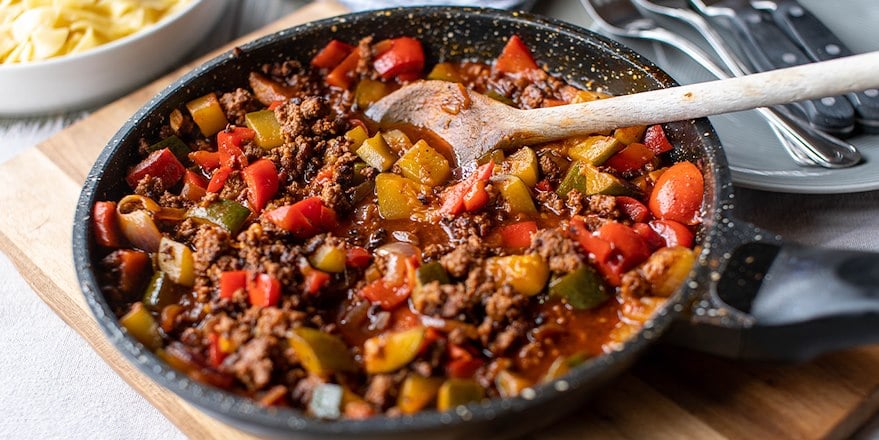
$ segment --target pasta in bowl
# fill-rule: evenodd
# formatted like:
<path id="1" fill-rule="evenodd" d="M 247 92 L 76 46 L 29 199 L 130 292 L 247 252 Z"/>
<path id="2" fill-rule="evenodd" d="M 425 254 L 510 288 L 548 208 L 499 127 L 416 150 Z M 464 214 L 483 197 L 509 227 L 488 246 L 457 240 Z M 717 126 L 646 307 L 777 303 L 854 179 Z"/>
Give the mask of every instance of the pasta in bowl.
<path id="1" fill-rule="evenodd" d="M 220 16 L 226 5 L 226 1 L 185 0 L 154 2 L 111 2 L 104 8 L 99 0 L 94 2 L 91 9 L 78 10 L 66 4 L 82 4 L 82 2 L 48 2 L 51 6 L 27 8 L 13 2 L 3 5 L 0 16 L 0 85 L 4 98 L 0 104 L 0 115 L 27 115 L 83 109 L 115 98 L 157 76 L 178 62 L 198 44 Z M 146 7 L 161 3 L 167 4 L 168 8 Z"/>

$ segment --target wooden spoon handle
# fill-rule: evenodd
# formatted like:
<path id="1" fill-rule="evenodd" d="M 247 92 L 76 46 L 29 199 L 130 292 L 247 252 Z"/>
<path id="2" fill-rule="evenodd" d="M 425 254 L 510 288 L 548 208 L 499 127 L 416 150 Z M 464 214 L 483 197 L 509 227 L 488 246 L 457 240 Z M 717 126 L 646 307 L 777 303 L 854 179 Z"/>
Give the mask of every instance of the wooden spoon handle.
<path id="1" fill-rule="evenodd" d="M 690 119 L 842 94 L 879 87 L 879 51 L 734 78 L 680 86 L 599 100 L 586 103 L 517 112 L 512 125 L 518 132 L 535 133 L 537 137 L 527 136 L 532 143 L 544 137 L 547 141 L 586 133 L 604 131 L 619 127 L 645 125 Z"/>

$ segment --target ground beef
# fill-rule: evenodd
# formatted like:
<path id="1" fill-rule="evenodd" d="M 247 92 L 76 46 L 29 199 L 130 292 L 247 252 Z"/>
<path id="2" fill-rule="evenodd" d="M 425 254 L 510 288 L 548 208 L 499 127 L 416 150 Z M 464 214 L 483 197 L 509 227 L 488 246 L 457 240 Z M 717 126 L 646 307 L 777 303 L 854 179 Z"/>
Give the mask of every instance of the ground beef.
<path id="1" fill-rule="evenodd" d="M 220 256 L 230 251 L 231 247 L 231 242 L 228 233 L 220 227 L 208 225 L 202 225 L 195 235 L 194 243 L 195 249 L 193 257 L 196 272 L 204 272 L 212 265 L 216 263 Z"/>
<path id="2" fill-rule="evenodd" d="M 546 229 L 540 230 L 532 236 L 532 242 L 528 252 L 536 253 L 548 262 L 551 271 L 562 274 L 576 270 L 579 266 L 583 264 L 584 259 L 579 251 L 579 246 L 565 234 L 564 230 L 560 228 L 554 229 Z"/>
<path id="3" fill-rule="evenodd" d="M 538 157 L 538 164 L 542 175 L 555 187 L 561 180 L 563 176 L 562 168 L 551 154 L 541 152 Z"/>
<path id="4" fill-rule="evenodd" d="M 270 337 L 259 337 L 251 340 L 241 347 L 232 355 L 228 362 L 232 365 L 228 368 L 237 378 L 251 390 L 255 390 L 263 388 L 270 381 L 273 364 L 269 354 L 270 349 L 276 342 L 274 338 Z"/>
<path id="5" fill-rule="evenodd" d="M 388 374 L 379 374 L 372 377 L 370 381 L 364 397 L 366 401 L 383 408 L 389 406 L 393 402 L 391 392 L 394 387 L 394 379 L 392 375 Z"/>
<path id="6" fill-rule="evenodd" d="M 649 293 L 649 284 L 642 274 L 636 270 L 632 270 L 623 274 L 621 278 L 620 295 L 626 297 L 640 297 Z"/>
<path id="7" fill-rule="evenodd" d="M 142 179 L 139 180 L 134 190 L 134 193 L 143 196 L 147 197 L 156 201 L 160 199 L 165 192 L 165 188 L 161 179 L 157 177 L 153 177 L 149 175 L 145 175 Z"/>
<path id="8" fill-rule="evenodd" d="M 251 92 L 242 88 L 238 88 L 231 92 L 225 93 L 220 96 L 219 101 L 230 123 L 241 126 L 245 126 L 245 117 L 246 113 L 254 112 L 261 108 L 260 103 L 256 100 Z"/>
<path id="9" fill-rule="evenodd" d="M 482 240 L 474 235 L 470 235 L 466 241 L 454 249 L 449 253 L 440 257 L 439 261 L 448 273 L 453 277 L 460 278 L 466 276 L 472 267 L 483 264 L 482 263 L 487 250 L 483 244 Z"/>
<path id="10" fill-rule="evenodd" d="M 535 84 L 528 84 L 519 96 L 518 102 L 522 108 L 528 109 L 539 108 L 541 105 L 545 97 L 543 91 Z"/>

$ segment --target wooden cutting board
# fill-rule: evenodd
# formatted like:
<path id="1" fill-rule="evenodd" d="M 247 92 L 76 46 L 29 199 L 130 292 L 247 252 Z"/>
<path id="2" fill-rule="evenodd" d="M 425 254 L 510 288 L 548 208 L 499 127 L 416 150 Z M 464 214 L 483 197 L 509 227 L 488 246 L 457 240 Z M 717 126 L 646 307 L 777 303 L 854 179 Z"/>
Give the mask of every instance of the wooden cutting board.
<path id="1" fill-rule="evenodd" d="M 879 407 L 879 345 L 829 355 L 810 363 L 796 366 L 772 366 L 738 363 L 664 347 L 654 350 L 631 371 L 595 396 L 590 404 L 545 432 L 530 435 L 535 439 L 576 439 L 586 437 L 621 439 L 660 438 L 737 439 L 787 438 L 794 439 L 844 438 L 855 432 Z M 250 437 L 243 433 L 208 416 L 162 388 L 128 364 L 104 336 L 92 316 L 78 288 L 70 250 L 73 213 L 81 185 L 95 158 L 121 124 L 159 90 L 196 64 L 181 69 L 104 108 L 0 166 L 0 247 L 11 259 L 37 293 L 64 321 L 81 334 L 117 373 L 161 411 L 189 437 L 198 439 Z M 313 3 L 240 41 L 304 22 L 342 13 L 344 9 L 333 3 Z"/>

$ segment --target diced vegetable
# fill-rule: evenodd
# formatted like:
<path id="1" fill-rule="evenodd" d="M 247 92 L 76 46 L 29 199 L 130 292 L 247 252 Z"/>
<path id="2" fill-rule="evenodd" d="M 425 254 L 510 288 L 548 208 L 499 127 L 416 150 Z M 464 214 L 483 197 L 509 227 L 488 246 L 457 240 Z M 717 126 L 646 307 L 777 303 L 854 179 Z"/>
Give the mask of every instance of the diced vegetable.
<path id="1" fill-rule="evenodd" d="M 518 396 L 524 389 L 532 385 L 531 381 L 520 375 L 509 371 L 510 370 L 500 370 L 495 378 L 495 384 L 501 396 L 506 398 Z"/>
<path id="2" fill-rule="evenodd" d="M 348 266 L 362 269 L 369 265 L 372 259 L 372 257 L 369 251 L 362 247 L 356 246 L 348 249 L 346 253 L 346 257 L 345 264 Z"/>
<path id="3" fill-rule="evenodd" d="M 368 79 L 362 79 L 357 85 L 355 89 L 355 102 L 359 109 L 366 109 L 373 103 L 379 100 L 388 94 L 391 90 L 388 85 L 382 82 Z"/>
<path id="4" fill-rule="evenodd" d="M 343 248 L 325 243 L 319 247 L 309 258 L 310 263 L 316 268 L 325 272 L 338 273 L 345 272 L 346 252 Z"/>
<path id="5" fill-rule="evenodd" d="M 261 307 L 272 307 L 277 305 L 280 299 L 281 293 L 281 285 L 278 280 L 267 274 L 256 274 L 252 281 L 248 279 L 249 282 L 247 288 L 249 301 L 251 305 Z"/>
<path id="6" fill-rule="evenodd" d="M 447 273 L 443 266 L 437 261 L 427 263 L 423 264 L 416 269 L 416 287 L 421 287 L 435 281 L 441 284 L 448 284 L 450 281 Z"/>
<path id="7" fill-rule="evenodd" d="M 194 286 L 195 275 L 193 253 L 189 247 L 166 237 L 162 237 L 159 247 L 157 258 L 160 270 L 166 274 L 169 279 L 178 284 L 189 287 Z"/>
<path id="8" fill-rule="evenodd" d="M 658 234 L 662 239 L 667 247 L 681 246 L 691 248 L 694 241 L 694 235 L 687 226 L 673 220 L 654 220 L 649 223 L 650 228 Z"/>
<path id="9" fill-rule="evenodd" d="M 331 276 L 327 273 L 321 270 L 316 269 L 312 269 L 304 272 L 305 278 L 303 282 L 303 288 L 307 294 L 315 295 L 319 293 L 321 289 L 331 281 Z"/>
<path id="10" fill-rule="evenodd" d="M 338 88 L 347 89 L 349 88 L 354 78 L 356 68 L 360 60 L 360 55 L 358 50 L 353 50 L 334 68 L 329 73 L 325 78 L 327 84 Z"/>
<path id="11" fill-rule="evenodd" d="M 218 151 L 221 165 L 232 168 L 239 168 L 247 165 L 247 160 L 241 148 L 244 142 L 249 141 L 254 139 L 256 135 L 255 131 L 249 128 L 243 127 L 235 127 L 230 130 L 223 130 L 217 134 Z"/>
<path id="12" fill-rule="evenodd" d="M 142 292 L 143 285 L 150 273 L 151 269 L 151 260 L 148 253 L 130 249 L 119 249 L 107 256 L 105 261 L 110 261 L 114 263 L 118 269 L 118 285 L 121 291 L 129 296 L 133 296 Z"/>
<path id="13" fill-rule="evenodd" d="M 123 246 L 123 237 L 119 225 L 119 221 L 117 215 L 117 206 L 115 202 L 109 201 L 99 201 L 93 206 L 92 219 L 93 232 L 95 236 L 95 241 L 101 246 L 114 248 Z"/>
<path id="14" fill-rule="evenodd" d="M 579 161 L 575 161 L 571 165 L 568 172 L 556 191 L 562 197 L 566 196 L 571 190 L 575 189 L 584 195 L 593 195 L 597 194 L 610 195 L 633 195 L 633 190 L 618 178 L 608 173 L 603 173 L 593 166 Z"/>
<path id="15" fill-rule="evenodd" d="M 375 192 L 377 197 L 379 212 L 384 219 L 407 219 L 417 211 L 423 209 L 423 204 L 418 198 L 428 193 L 428 189 L 419 183 L 401 176 L 389 173 L 380 173 L 375 180 Z"/>
<path id="16" fill-rule="evenodd" d="M 666 246 L 666 240 L 655 231 L 647 223 L 636 223 L 632 225 L 632 229 L 640 236 L 652 251 Z"/>
<path id="17" fill-rule="evenodd" d="M 393 130 L 383 131 L 381 134 L 391 151 L 398 153 L 405 151 L 412 147 L 412 143 L 408 136 L 402 131 L 398 129 L 391 129 Z"/>
<path id="18" fill-rule="evenodd" d="M 262 210 L 268 202 L 274 197 L 278 190 L 279 186 L 279 176 L 274 163 L 266 159 L 259 159 L 245 168 L 242 172 L 242 176 L 248 189 L 248 201 L 254 212 L 258 212 Z"/>
<path id="19" fill-rule="evenodd" d="M 164 188 L 168 189 L 175 185 L 183 176 L 185 168 L 169 149 L 165 148 L 151 153 L 142 161 L 130 170 L 126 177 L 126 181 L 132 188 L 136 187 L 139 181 L 148 175 L 160 179 Z"/>
<path id="20" fill-rule="evenodd" d="M 188 154 L 189 159 L 205 171 L 208 172 L 220 167 L 220 161 L 219 152 L 201 151 L 195 151 Z"/>
<path id="21" fill-rule="evenodd" d="M 484 165 L 488 163 L 493 161 L 495 165 L 503 163 L 505 159 L 504 151 L 500 149 L 495 149 L 477 159 L 477 165 Z"/>
<path id="22" fill-rule="evenodd" d="M 146 197 L 137 195 L 128 195 L 121 200 L 117 207 L 117 215 L 121 232 L 129 242 L 139 249 L 149 252 L 155 252 L 159 249 L 159 245 L 162 235 L 154 221 L 152 215 L 160 210 L 159 205 L 154 201 Z"/>
<path id="23" fill-rule="evenodd" d="M 649 249 L 637 233 L 629 227 L 621 223 L 615 222 L 608 222 L 601 227 L 596 233 L 597 237 L 606 241 L 611 244 L 613 250 L 621 256 L 612 263 L 620 265 L 620 273 L 624 272 L 645 260 L 650 254 Z"/>
<path id="24" fill-rule="evenodd" d="M 687 278 L 692 267 L 695 261 L 695 254 L 692 250 L 679 246 L 658 249 L 644 264 L 644 267 L 650 267 L 655 270 L 647 270 L 643 271 L 647 280 L 652 286 L 652 294 L 658 296 L 667 297 L 673 294 L 683 283 Z"/>
<path id="25" fill-rule="evenodd" d="M 324 205 L 322 200 L 318 197 L 310 197 L 294 204 L 281 207 L 265 213 L 266 218 L 271 221 L 280 228 L 290 232 L 298 238 L 308 238 L 335 227 L 337 223 L 335 212 Z"/>
<path id="26" fill-rule="evenodd" d="M 391 282 L 383 278 L 374 281 L 364 287 L 359 291 L 359 295 L 367 299 L 371 302 L 377 304 L 385 310 L 393 310 L 409 298 L 412 290 L 408 284 L 400 284 Z"/>
<path id="27" fill-rule="evenodd" d="M 608 136 L 590 136 L 571 146 L 568 151 L 568 156 L 575 160 L 592 165 L 601 165 L 616 153 L 623 149 L 624 145 L 614 137 Z"/>
<path id="28" fill-rule="evenodd" d="M 262 110 L 245 114 L 245 122 L 246 126 L 255 131 L 255 143 L 260 147 L 264 149 L 271 149 L 282 145 L 284 141 L 281 131 L 280 125 L 273 111 L 269 110 Z"/>
<path id="29" fill-rule="evenodd" d="M 479 401 L 484 398 L 484 388 L 472 379 L 449 379 L 443 383 L 438 392 L 437 401 L 437 409 L 440 411 L 446 411 L 461 405 Z"/>
<path id="30" fill-rule="evenodd" d="M 350 147 L 351 151 L 356 151 L 369 136 L 367 130 L 363 126 L 357 125 L 345 134 L 346 139 L 351 140 L 351 145 Z"/>
<path id="31" fill-rule="evenodd" d="M 571 103 L 581 103 L 588 102 L 609 97 L 610 95 L 603 93 L 594 91 L 582 90 L 578 90 L 573 98 Z"/>
<path id="32" fill-rule="evenodd" d="M 358 370 L 354 360 L 345 343 L 338 337 L 319 330 L 307 327 L 300 327 L 292 330 L 292 335 L 288 341 L 302 365 L 308 372 L 322 377 L 326 377 L 337 372 L 353 372 Z"/>
<path id="33" fill-rule="evenodd" d="M 642 125 L 634 126 L 615 129 L 613 132 L 613 136 L 620 142 L 625 145 L 628 145 L 632 143 L 639 142 L 643 139 L 647 127 Z"/>
<path id="34" fill-rule="evenodd" d="M 398 370 L 413 360 L 419 352 L 426 330 L 422 327 L 416 327 L 411 329 L 397 332 L 387 332 L 368 339 L 364 342 L 363 357 L 366 373 L 373 374 L 390 373 Z"/>
<path id="35" fill-rule="evenodd" d="M 531 296 L 541 292 L 546 285 L 549 275 L 549 268 L 547 264 L 539 255 L 533 254 L 515 255 L 489 258 L 486 262 L 486 271 L 502 283 L 509 284 L 519 293 L 527 296 Z"/>
<path id="36" fill-rule="evenodd" d="M 550 283 L 549 292 L 550 296 L 561 298 L 568 304 L 576 309 L 583 310 L 591 309 L 600 305 L 607 301 L 609 297 L 603 282 L 599 274 L 589 266 L 584 265 L 574 271 L 554 280 Z"/>
<path id="37" fill-rule="evenodd" d="M 294 96 L 295 90 L 287 87 L 271 79 L 266 77 L 259 73 L 252 71 L 249 75 L 248 80 L 255 97 L 265 106 L 270 106 L 277 102 L 283 102 Z"/>
<path id="38" fill-rule="evenodd" d="M 500 72 L 507 73 L 518 73 L 530 70 L 539 69 L 526 45 L 517 35 L 513 35 L 509 39 L 502 52 L 495 62 L 494 69 Z"/>
<path id="39" fill-rule="evenodd" d="M 251 215 L 251 211 L 241 204 L 234 201 L 221 199 L 206 206 L 194 206 L 187 211 L 186 217 L 191 218 L 197 222 L 213 224 L 222 228 L 234 235 L 238 232 L 247 218 Z"/>
<path id="40" fill-rule="evenodd" d="M 333 420 L 338 419 L 341 415 L 341 407 L 343 395 L 343 389 L 340 385 L 324 383 L 314 388 L 308 408 L 311 415 L 320 418 Z"/>
<path id="41" fill-rule="evenodd" d="M 215 93 L 210 93 L 188 102 L 186 106 L 190 114 L 204 136 L 209 137 L 224 129 L 228 123 L 228 121 Z"/>
<path id="42" fill-rule="evenodd" d="M 220 367 L 227 354 L 222 347 L 221 336 L 218 334 L 213 332 L 208 335 L 210 343 L 208 349 L 209 357 L 209 361 L 214 368 Z"/>
<path id="43" fill-rule="evenodd" d="M 378 54 L 373 63 L 374 68 L 384 79 L 388 79 L 406 74 L 419 74 L 424 68 L 425 57 L 423 49 L 420 41 L 410 37 L 400 37 L 390 41 L 390 47 Z"/>
<path id="44" fill-rule="evenodd" d="M 519 178 L 530 188 L 534 187 L 538 180 L 538 159 L 534 150 L 529 147 L 522 147 L 507 158 L 506 162 L 508 167 L 508 173 Z"/>
<path id="45" fill-rule="evenodd" d="M 233 299 L 235 292 L 241 290 L 246 291 L 248 279 L 248 271 L 226 271 L 221 274 L 220 281 L 220 297 L 229 300 Z"/>
<path id="46" fill-rule="evenodd" d="M 658 179 L 650 196 L 648 206 L 655 217 L 662 219 L 673 220 L 690 226 L 701 222 L 701 212 L 704 189 L 704 181 L 700 170 L 690 162 L 679 162 L 667 169 Z"/>
<path id="47" fill-rule="evenodd" d="M 217 169 L 213 173 L 209 182 L 206 189 L 206 192 L 215 193 L 219 193 L 224 187 L 226 182 L 231 175 L 234 170 L 228 166 L 222 166 Z"/>
<path id="48" fill-rule="evenodd" d="M 420 140 L 408 150 L 403 155 L 397 162 L 403 175 L 408 178 L 426 185 L 433 187 L 442 184 L 451 176 L 451 171 L 448 160 L 431 147 L 424 140 Z"/>
<path id="49" fill-rule="evenodd" d="M 183 180 L 183 186 L 180 195 L 190 201 L 197 202 L 206 195 L 206 189 L 208 185 L 208 181 L 201 175 L 191 170 L 186 170 Z"/>
<path id="50" fill-rule="evenodd" d="M 537 212 L 529 190 L 525 183 L 517 177 L 512 175 L 500 175 L 492 178 L 491 181 L 498 189 L 501 195 L 506 202 L 509 208 L 508 212 L 512 214 L 519 213 L 525 213 L 532 214 Z"/>
<path id="51" fill-rule="evenodd" d="M 466 379 L 474 376 L 478 369 L 484 366 L 484 361 L 476 357 L 468 350 L 464 347 L 449 343 L 448 348 L 450 360 L 446 366 L 446 373 L 449 378 Z"/>
<path id="52" fill-rule="evenodd" d="M 325 47 L 319 51 L 311 61 L 311 65 L 315 67 L 328 69 L 336 66 L 344 60 L 355 48 L 355 47 L 341 41 L 332 39 Z"/>
<path id="53" fill-rule="evenodd" d="M 151 350 L 156 350 L 162 346 L 162 340 L 158 330 L 158 325 L 148 310 L 144 307 L 142 303 L 138 302 L 133 304 L 129 312 L 119 319 L 119 323 L 137 340 Z"/>
<path id="54" fill-rule="evenodd" d="M 526 221 L 507 225 L 501 228 L 500 233 L 504 247 L 513 248 L 521 248 L 530 246 L 532 237 L 538 230 L 538 224 L 534 221 Z"/>
<path id="55" fill-rule="evenodd" d="M 150 145 L 147 149 L 148 152 L 158 151 L 167 148 L 172 152 L 177 159 L 183 163 L 186 163 L 189 159 L 188 155 L 190 154 L 191 150 L 188 145 L 175 135 L 172 135 L 154 144 Z"/>
<path id="56" fill-rule="evenodd" d="M 146 308 L 154 312 L 160 312 L 166 306 L 177 303 L 179 299 L 179 295 L 172 281 L 168 275 L 161 271 L 156 271 L 153 275 L 143 296 L 143 303 Z"/>
<path id="57" fill-rule="evenodd" d="M 639 170 L 654 159 L 654 153 L 642 144 L 636 142 L 628 145 L 606 161 L 605 165 L 619 172 L 629 172 Z"/>
<path id="58" fill-rule="evenodd" d="M 653 151 L 654 154 L 658 155 L 664 153 L 673 149 L 673 145 L 669 142 L 661 125 L 653 125 L 648 127 L 644 135 L 644 143 L 646 147 Z"/>
<path id="59" fill-rule="evenodd" d="M 380 171 L 385 171 L 391 167 L 397 159 L 393 152 L 390 151 L 387 144 L 381 134 L 377 133 L 376 135 L 364 141 L 361 146 L 357 149 L 356 154 L 366 163 Z"/>
<path id="60" fill-rule="evenodd" d="M 414 373 L 410 373 L 402 383 L 397 401 L 397 405 L 403 414 L 412 414 L 421 410 L 431 403 L 437 396 L 439 389 L 443 382 L 442 378 L 428 377 L 424 377 Z"/>
<path id="61" fill-rule="evenodd" d="M 488 196 L 485 190 L 485 184 L 492 175 L 494 168 L 494 161 L 490 160 L 488 163 L 481 165 L 469 176 L 460 182 L 448 189 L 443 194 L 443 203 L 439 211 L 445 214 L 457 215 L 465 211 L 472 211 L 481 208 L 488 200 Z"/>
<path id="62" fill-rule="evenodd" d="M 452 63 L 437 63 L 428 75 L 426 79 L 431 80 L 439 80 L 459 83 L 463 82 L 463 79 L 457 70 L 456 66 Z"/>

